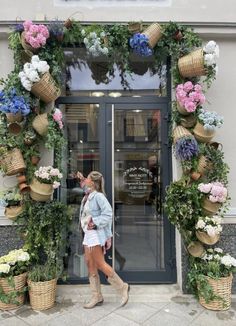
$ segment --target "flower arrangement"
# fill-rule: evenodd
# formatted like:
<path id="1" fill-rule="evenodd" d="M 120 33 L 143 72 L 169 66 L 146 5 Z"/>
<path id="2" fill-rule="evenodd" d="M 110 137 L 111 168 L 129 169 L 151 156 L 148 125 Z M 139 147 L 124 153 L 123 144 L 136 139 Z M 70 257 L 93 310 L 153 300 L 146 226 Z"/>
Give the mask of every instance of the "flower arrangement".
<path id="1" fill-rule="evenodd" d="M 28 252 L 26 250 L 22 249 L 17 249 L 19 250 L 13 250 L 11 251 L 6 255 L 0 257 L 0 277 L 15 276 L 19 275 L 27 271 L 27 268 L 29 264 L 30 256 Z"/>
<path id="2" fill-rule="evenodd" d="M 44 183 L 49 184 L 53 184 L 53 188 L 55 189 L 59 187 L 60 185 L 60 180 L 61 180 L 63 176 L 62 173 L 60 173 L 59 169 L 55 168 L 53 168 L 52 166 L 49 166 L 45 167 L 41 167 L 33 173 L 38 181 Z"/>
<path id="3" fill-rule="evenodd" d="M 148 44 L 149 39 L 148 38 L 145 34 L 139 33 L 135 33 L 129 40 L 129 44 L 130 46 L 134 51 L 136 53 L 139 55 L 144 56 L 150 56 L 153 54 L 153 50 L 149 47 L 149 42 Z"/>
<path id="4" fill-rule="evenodd" d="M 7 92 L 5 91 L 0 91 L 0 111 L 4 113 L 11 113 L 15 114 L 20 113 L 24 116 L 28 115 L 30 112 L 30 106 L 28 102 L 26 101 L 25 97 L 21 95 L 17 95 L 17 93 L 16 89 L 12 87 Z"/>
<path id="5" fill-rule="evenodd" d="M 223 203 L 226 201 L 228 192 L 227 193 L 227 188 L 220 182 L 212 182 L 207 184 L 201 183 L 198 186 L 198 190 L 203 193 L 206 194 L 208 194 L 208 198 L 211 202 L 216 203 Z"/>
<path id="6" fill-rule="evenodd" d="M 49 71 L 49 66 L 46 61 L 40 60 L 38 56 L 34 55 L 31 59 L 31 63 L 25 63 L 24 66 L 23 71 L 20 72 L 19 75 L 22 85 L 26 90 L 31 91 L 31 89 L 34 83 L 39 81 L 43 74 Z"/>
<path id="7" fill-rule="evenodd" d="M 28 20 L 23 23 L 24 31 L 24 37 L 26 42 L 36 49 L 41 47 L 45 45 L 46 43 L 47 38 L 49 37 L 49 33 L 48 28 L 44 25 L 41 24 L 37 25 L 32 23 L 32 21 Z"/>
<path id="8" fill-rule="evenodd" d="M 106 34 L 103 30 L 99 35 L 97 33 L 93 31 L 86 35 L 86 31 L 83 29 L 81 32 L 82 36 L 84 37 L 83 41 L 87 50 L 89 53 L 91 55 L 95 57 L 102 55 L 108 55 L 108 47 L 105 46 L 104 42 L 105 36 L 106 38 Z"/>
<path id="9" fill-rule="evenodd" d="M 6 190 L 8 191 L 4 191 L 0 192 L 0 206 L 4 207 L 13 206 L 17 206 L 22 199 L 22 195 L 16 190 Z"/>
<path id="10" fill-rule="evenodd" d="M 204 63 L 207 68 L 211 68 L 212 69 L 217 73 L 218 68 L 216 63 L 216 59 L 219 58 L 219 47 L 216 43 L 215 41 L 211 40 L 203 47 L 204 57 Z"/>
<path id="11" fill-rule="evenodd" d="M 176 88 L 176 96 L 177 100 L 181 107 L 182 107 L 188 112 L 194 112 L 198 106 L 204 104 L 206 99 L 202 91 L 202 88 L 200 84 L 195 84 L 195 85 L 190 81 L 188 81 L 183 84 L 178 84 Z"/>
<path id="12" fill-rule="evenodd" d="M 219 126 L 223 125 L 223 117 L 217 114 L 216 112 L 212 111 L 207 111 L 201 108 L 198 113 L 198 119 L 200 123 L 204 126 L 204 129 L 208 130 L 213 131 L 217 128 L 215 127 L 221 127 Z"/>
<path id="13" fill-rule="evenodd" d="M 178 139 L 175 144 L 175 153 L 177 158 L 183 161 L 185 160 L 189 160 L 195 156 L 197 156 L 199 152 L 198 144 L 196 140 L 193 136 L 187 136 Z"/>
<path id="14" fill-rule="evenodd" d="M 195 227 L 197 231 L 198 230 L 204 232 L 206 232 L 210 237 L 214 237 L 214 236 L 219 234 L 222 232 L 222 228 L 221 224 L 220 224 L 222 220 L 221 218 L 217 216 L 213 217 L 203 216 L 205 217 L 199 217 L 198 221 Z"/>
<path id="15" fill-rule="evenodd" d="M 55 122 L 57 122 L 58 125 L 61 130 L 63 127 L 62 116 L 63 118 L 62 112 L 57 108 L 56 107 L 52 115 L 52 116 Z"/>

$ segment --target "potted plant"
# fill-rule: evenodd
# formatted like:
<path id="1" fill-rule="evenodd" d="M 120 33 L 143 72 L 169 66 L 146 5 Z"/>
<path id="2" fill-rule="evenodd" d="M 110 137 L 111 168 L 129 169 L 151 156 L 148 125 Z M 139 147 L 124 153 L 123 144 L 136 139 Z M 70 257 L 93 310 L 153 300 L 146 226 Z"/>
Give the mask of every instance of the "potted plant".
<path id="1" fill-rule="evenodd" d="M 206 183 L 208 184 L 201 183 L 198 185 L 198 189 L 201 193 L 205 194 L 204 201 L 203 199 L 202 205 L 203 211 L 208 215 L 214 215 L 220 208 L 224 202 L 226 202 L 228 194 L 227 189 L 221 182 L 217 182 Z"/>
<path id="2" fill-rule="evenodd" d="M 236 259 L 225 253 L 223 251 L 221 248 L 215 248 L 213 249 L 208 249 L 203 257 L 199 258 L 192 259 L 190 266 L 190 270 L 188 274 L 188 286 L 195 294 L 198 298 L 201 305 L 206 308 L 212 310 L 226 310 L 230 308 L 231 302 L 232 273 L 236 271 Z"/>
<path id="3" fill-rule="evenodd" d="M 21 42 L 22 46 L 25 50 L 29 50 L 30 52 L 37 53 L 40 48 L 46 44 L 46 41 L 49 36 L 49 32 L 47 27 L 46 26 L 41 24 L 37 25 L 38 24 L 33 24 L 32 21 L 28 20 L 23 23 L 23 26 L 24 30 L 21 34 Z"/>
<path id="4" fill-rule="evenodd" d="M 4 207 L 5 207 L 5 215 L 10 219 L 15 220 L 18 215 L 22 213 L 23 209 L 22 201 L 23 199 L 22 195 L 16 190 L 6 190 L 8 191 L 4 191 L 0 192 L 0 205 Z"/>
<path id="5" fill-rule="evenodd" d="M 208 245 L 212 245 L 218 242 L 219 240 L 220 234 L 222 230 L 221 222 L 222 220 L 220 217 L 216 216 L 214 217 L 203 216 L 199 217 L 195 227 L 196 229 L 196 235 L 198 239 L 199 240 L 203 243 Z"/>
<path id="6" fill-rule="evenodd" d="M 60 180 L 61 180 L 63 176 L 57 168 L 53 168 L 52 166 L 48 166 L 44 167 L 41 167 L 37 170 L 34 173 L 34 179 L 33 179 L 31 184 L 30 185 L 30 195 L 33 200 L 38 201 L 46 201 L 51 199 L 52 194 L 54 190 L 60 186 Z"/>
<path id="7" fill-rule="evenodd" d="M 221 126 L 223 123 L 223 117 L 219 116 L 216 112 L 212 111 L 207 111 L 201 108 L 198 112 L 197 117 L 197 123 L 193 129 L 193 133 L 195 137 L 199 142 L 206 143 L 210 142 L 214 136 L 216 128 Z"/>
<path id="8" fill-rule="evenodd" d="M 10 251 L 7 255 L 0 257 L 0 309 L 6 310 L 15 309 L 20 305 L 24 304 L 24 294 L 26 290 L 26 281 L 28 268 L 30 257 L 27 251 L 22 249 Z"/>
<path id="9" fill-rule="evenodd" d="M 50 22 L 49 27 L 50 39 L 51 37 L 53 38 L 60 42 L 62 42 L 64 37 L 64 28 L 65 30 L 64 24 L 57 19 L 55 20 Z"/>
<path id="10" fill-rule="evenodd" d="M 175 91 L 176 92 L 177 106 L 177 110 L 183 115 L 188 115 L 196 111 L 197 107 L 205 103 L 205 97 L 202 91 L 202 88 L 200 84 L 194 84 L 190 81 L 188 81 L 183 84 L 178 84 Z"/>
<path id="11" fill-rule="evenodd" d="M 33 310 L 37 310 L 40 311 L 49 309 L 53 307 L 55 302 L 57 279 L 59 275 L 59 271 L 58 267 L 55 262 L 47 262 L 43 265 L 37 265 L 33 266 L 28 275 L 28 280 L 29 292 L 30 304 Z"/>
<path id="12" fill-rule="evenodd" d="M 53 101 L 60 95 L 60 89 L 57 87 L 55 82 L 49 72 L 49 66 L 46 61 L 40 60 L 38 56 L 34 55 L 31 59 L 31 63 L 25 63 L 23 69 L 19 74 L 19 77 L 24 88 L 29 91 L 42 100 L 46 103 Z"/>

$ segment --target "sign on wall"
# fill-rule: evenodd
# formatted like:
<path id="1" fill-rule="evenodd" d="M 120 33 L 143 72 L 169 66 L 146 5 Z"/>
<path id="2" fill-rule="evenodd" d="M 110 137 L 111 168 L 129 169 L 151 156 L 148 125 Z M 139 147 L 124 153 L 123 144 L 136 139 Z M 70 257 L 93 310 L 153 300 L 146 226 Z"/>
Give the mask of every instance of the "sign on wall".
<path id="1" fill-rule="evenodd" d="M 98 7 L 109 6 L 121 6 L 119 7 L 128 6 L 152 6 L 163 7 L 167 7 L 171 6 L 172 0 L 54 0 L 54 5 L 57 6 L 71 7 L 74 6 L 94 7 L 94 6 Z"/>

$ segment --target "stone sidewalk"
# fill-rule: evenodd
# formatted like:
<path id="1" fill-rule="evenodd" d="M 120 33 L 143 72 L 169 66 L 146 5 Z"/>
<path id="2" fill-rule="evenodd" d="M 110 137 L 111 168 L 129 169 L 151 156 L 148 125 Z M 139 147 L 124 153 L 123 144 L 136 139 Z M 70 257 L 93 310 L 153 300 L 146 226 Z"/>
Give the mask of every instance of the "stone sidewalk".
<path id="1" fill-rule="evenodd" d="M 58 286 L 57 297 L 57 303 L 52 309 L 42 312 L 37 312 L 32 310 L 29 305 L 24 305 L 17 310 L 5 312 L 0 310 L 0 326 L 24 326 L 28 325 L 35 326 L 91 326 L 135 326 L 139 325 L 148 326 L 185 326 L 189 325 L 198 326 L 236 326 L 236 298 L 234 295 L 231 309 L 227 311 L 216 312 L 207 310 L 200 306 L 196 300 L 191 296 L 181 294 L 176 285 L 131 285 L 130 298 L 129 302 L 125 307 L 119 308 L 118 298 L 110 286 L 102 286 L 105 301 L 103 306 L 97 307 L 91 310 L 85 310 L 82 306 L 83 301 L 89 298 L 89 289 L 87 285 L 65 285 Z"/>

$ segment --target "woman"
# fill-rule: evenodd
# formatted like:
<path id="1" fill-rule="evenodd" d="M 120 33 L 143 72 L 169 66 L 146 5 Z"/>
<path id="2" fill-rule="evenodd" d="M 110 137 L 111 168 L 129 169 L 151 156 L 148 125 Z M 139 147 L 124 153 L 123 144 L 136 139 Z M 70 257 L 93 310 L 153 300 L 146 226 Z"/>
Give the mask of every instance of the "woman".
<path id="1" fill-rule="evenodd" d="M 105 195 L 104 188 L 104 180 L 102 174 L 96 171 L 92 171 L 85 180 L 83 176 L 79 171 L 77 174 L 77 178 L 81 180 L 81 186 L 85 188 L 85 195 L 81 202 L 80 215 L 80 223 L 84 233 L 83 243 L 85 252 L 85 259 L 88 269 L 90 286 L 92 294 L 90 301 L 83 307 L 89 309 L 103 303 L 103 297 L 101 293 L 101 288 L 100 279 L 98 274 L 98 270 L 102 271 L 107 277 L 108 281 L 118 292 L 121 296 L 121 306 L 124 306 L 128 302 L 129 294 L 129 285 L 123 282 L 121 278 L 117 275 L 111 266 L 107 264 L 104 258 L 104 252 L 111 247 L 111 240 L 112 234 L 111 230 L 112 224 L 112 209 Z"/>

